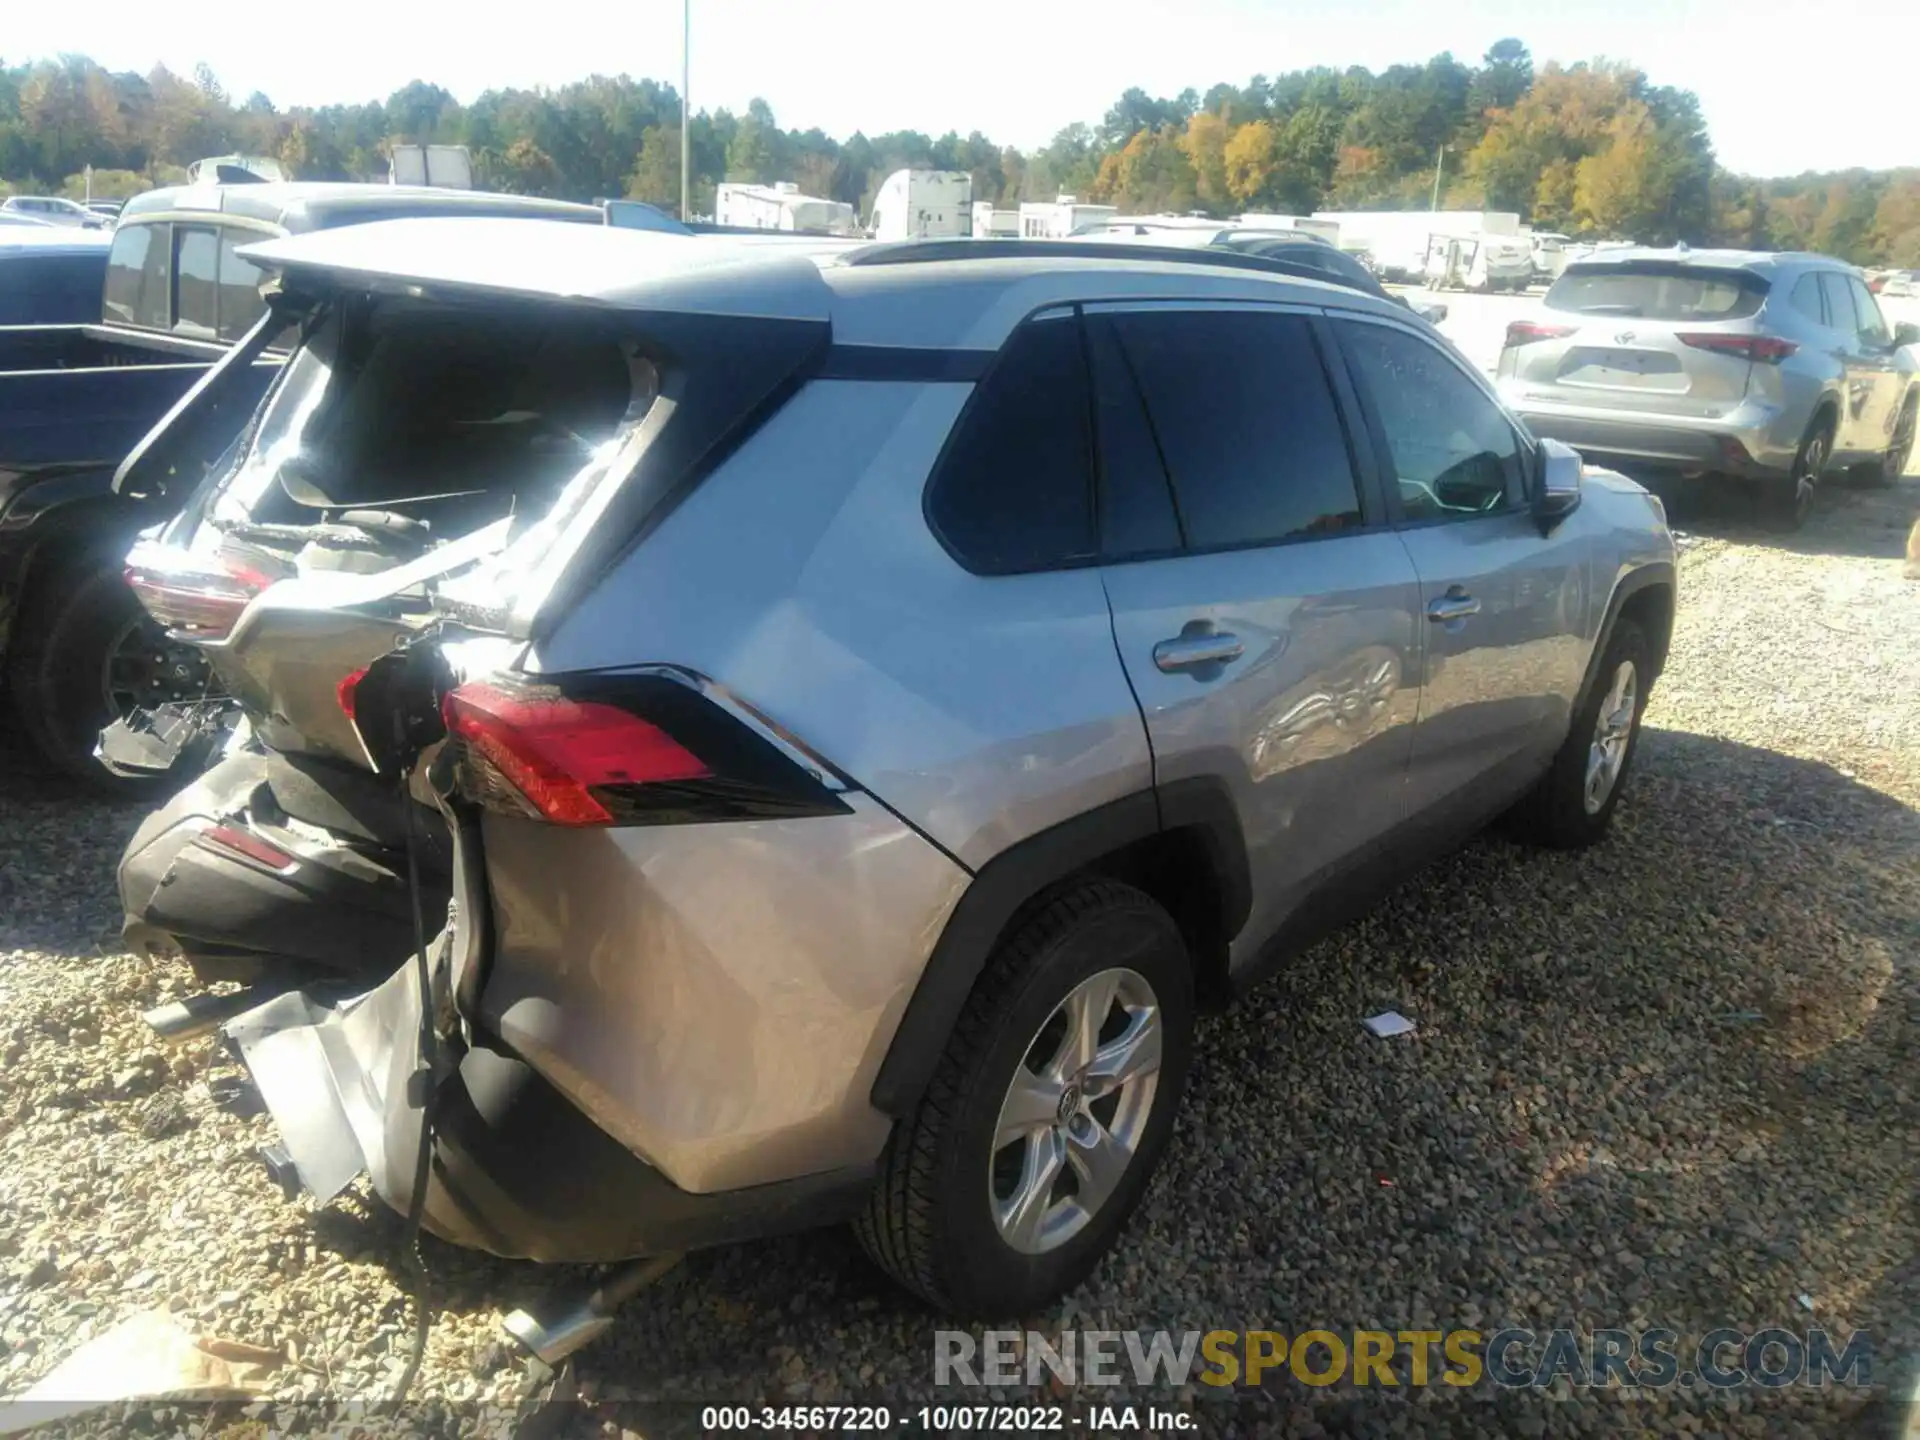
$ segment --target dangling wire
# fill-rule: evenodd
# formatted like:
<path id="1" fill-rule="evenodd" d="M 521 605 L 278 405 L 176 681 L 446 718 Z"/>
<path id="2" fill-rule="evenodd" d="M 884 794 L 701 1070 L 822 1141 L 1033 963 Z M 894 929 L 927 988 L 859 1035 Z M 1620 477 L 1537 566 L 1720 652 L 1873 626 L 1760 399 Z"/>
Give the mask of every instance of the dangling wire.
<path id="1" fill-rule="evenodd" d="M 420 1008 L 419 1053 L 420 1067 L 410 1080 L 408 1102 L 420 1109 L 420 1128 L 410 1200 L 401 1239 L 400 1261 L 412 1274 L 415 1323 L 408 1359 L 388 1405 L 391 1413 L 398 1413 L 422 1363 L 432 1318 L 428 1302 L 428 1277 L 418 1245 L 429 1175 L 436 1089 L 437 1041 L 419 870 L 417 820 L 410 784 L 411 765 L 402 765 L 400 786 L 405 818 L 405 838 L 414 953 L 413 958 Z M 406 754 L 406 725 L 403 708 L 396 707 L 394 714 L 396 752 Z"/>

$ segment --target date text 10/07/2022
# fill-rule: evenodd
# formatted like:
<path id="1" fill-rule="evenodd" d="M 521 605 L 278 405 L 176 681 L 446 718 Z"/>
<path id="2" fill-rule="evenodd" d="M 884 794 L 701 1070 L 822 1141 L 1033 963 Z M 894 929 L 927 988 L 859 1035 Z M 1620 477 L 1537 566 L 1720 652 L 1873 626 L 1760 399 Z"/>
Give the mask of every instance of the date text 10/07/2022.
<path id="1" fill-rule="evenodd" d="M 1176 1409 L 1136 1405 L 941 1405 L 895 1411 L 883 1406 L 798 1405 L 765 1407 L 739 1406 L 706 1406 L 701 1412 L 701 1426 L 704 1431 L 791 1431 L 802 1433 L 913 1430 L 944 1435 L 960 1430 L 990 1433 L 1059 1431 L 1089 1427 L 1099 1432 L 1177 1433 L 1197 1428 L 1193 1415 Z"/>

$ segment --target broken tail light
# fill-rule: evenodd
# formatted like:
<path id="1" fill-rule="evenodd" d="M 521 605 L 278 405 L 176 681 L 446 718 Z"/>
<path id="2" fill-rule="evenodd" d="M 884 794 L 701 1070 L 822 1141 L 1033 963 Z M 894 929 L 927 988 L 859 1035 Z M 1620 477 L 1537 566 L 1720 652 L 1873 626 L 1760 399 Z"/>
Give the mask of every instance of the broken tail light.
<path id="1" fill-rule="evenodd" d="M 165 629 L 183 639 L 218 640 L 227 636 L 253 598 L 288 572 L 249 547 L 223 544 L 211 567 L 178 549 L 142 541 L 130 553 L 124 576 L 144 609 Z"/>
<path id="2" fill-rule="evenodd" d="M 767 819 L 846 813 L 848 805 L 811 770 L 692 685 L 661 674 L 598 674 L 469 682 L 445 694 L 441 712 L 449 738 L 460 745 L 460 791 L 483 807 L 572 827 L 647 825 Z"/>
<path id="3" fill-rule="evenodd" d="M 1745 359 L 1755 363 L 1778 364 L 1797 350 L 1797 343 L 1777 336 L 1721 333 L 1717 332 L 1680 332 L 1674 337 L 1691 347 Z"/>
<path id="4" fill-rule="evenodd" d="M 221 639 L 227 636 L 257 592 L 237 577 L 205 572 L 186 572 L 129 564 L 125 578 L 146 611 L 171 633 L 191 639 Z"/>

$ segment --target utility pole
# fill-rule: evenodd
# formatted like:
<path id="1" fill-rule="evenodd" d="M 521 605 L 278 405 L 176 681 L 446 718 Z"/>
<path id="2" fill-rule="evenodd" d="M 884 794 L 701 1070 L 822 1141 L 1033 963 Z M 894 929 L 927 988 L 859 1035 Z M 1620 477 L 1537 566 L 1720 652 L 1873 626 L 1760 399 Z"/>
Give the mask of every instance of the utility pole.
<path id="1" fill-rule="evenodd" d="M 1442 176 L 1443 159 L 1447 148 L 1444 144 L 1439 146 L 1436 155 L 1436 167 L 1430 207 L 1430 212 L 1437 212 Z"/>
<path id="2" fill-rule="evenodd" d="M 681 155 L 680 218 L 684 224 L 691 219 L 690 204 L 690 28 L 691 0 L 683 0 L 683 45 Z"/>

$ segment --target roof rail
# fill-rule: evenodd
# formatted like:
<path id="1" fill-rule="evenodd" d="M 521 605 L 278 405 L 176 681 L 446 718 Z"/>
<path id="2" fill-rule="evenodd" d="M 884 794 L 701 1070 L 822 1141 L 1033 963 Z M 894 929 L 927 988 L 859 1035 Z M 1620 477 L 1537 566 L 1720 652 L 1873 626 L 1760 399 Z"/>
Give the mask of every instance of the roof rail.
<path id="1" fill-rule="evenodd" d="M 1146 261 L 1243 270 L 1341 285 L 1341 278 L 1326 271 L 1273 256 L 1257 255 L 1223 248 L 1163 246 L 1081 240 L 980 238 L 912 240 L 876 243 L 844 254 L 839 263 L 859 266 L 1043 257 Z"/>

